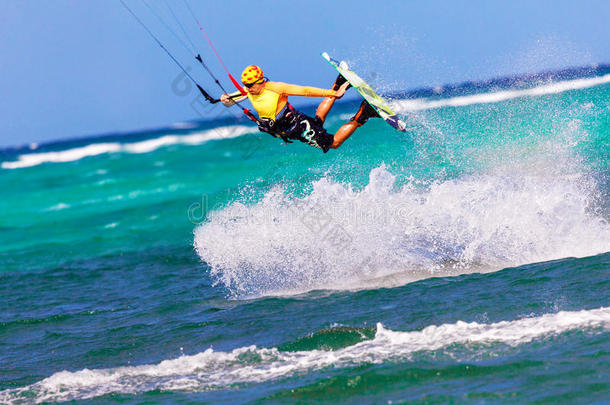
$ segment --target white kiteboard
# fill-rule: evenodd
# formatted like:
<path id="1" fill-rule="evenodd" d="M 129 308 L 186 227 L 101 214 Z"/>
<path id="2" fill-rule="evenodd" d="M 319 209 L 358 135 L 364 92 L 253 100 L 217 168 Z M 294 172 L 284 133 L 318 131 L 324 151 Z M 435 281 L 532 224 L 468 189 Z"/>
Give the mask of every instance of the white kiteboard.
<path id="1" fill-rule="evenodd" d="M 332 58 L 324 51 L 321 56 L 332 65 L 358 92 L 377 112 L 381 117 L 385 121 L 394 128 L 400 131 L 405 132 L 407 128 L 405 122 L 401 120 L 395 112 L 391 109 L 386 100 L 380 96 L 359 76 L 354 72 L 350 70 L 346 62 L 342 61 L 340 62 Z"/>

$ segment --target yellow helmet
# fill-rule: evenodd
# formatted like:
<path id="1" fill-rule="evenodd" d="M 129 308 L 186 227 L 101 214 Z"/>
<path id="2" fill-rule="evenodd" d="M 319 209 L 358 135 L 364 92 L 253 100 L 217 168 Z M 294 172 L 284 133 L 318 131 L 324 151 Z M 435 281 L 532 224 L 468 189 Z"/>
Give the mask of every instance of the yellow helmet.
<path id="1" fill-rule="evenodd" d="M 242 83 L 247 84 L 253 84 L 263 79 L 263 72 L 261 68 L 255 65 L 251 65 L 246 67 L 242 73 L 241 78 Z"/>

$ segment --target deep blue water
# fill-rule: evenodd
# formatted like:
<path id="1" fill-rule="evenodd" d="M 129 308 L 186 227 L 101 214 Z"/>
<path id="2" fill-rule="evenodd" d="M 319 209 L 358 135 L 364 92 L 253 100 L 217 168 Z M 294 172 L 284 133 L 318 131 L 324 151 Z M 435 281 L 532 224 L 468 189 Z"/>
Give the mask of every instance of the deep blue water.
<path id="1" fill-rule="evenodd" d="M 302 144 L 284 145 L 243 121 L 222 120 L 131 134 L 119 134 L 8 149 L 2 151 L 0 227 L 0 403 L 30 403 L 48 401 L 155 403 L 381 403 L 408 401 L 423 403 L 607 403 L 610 396 L 610 236 L 609 215 L 610 119 L 610 78 L 604 66 L 584 70 L 463 85 L 457 93 L 411 94 L 394 102 L 412 129 L 403 135 L 378 120 L 371 120 L 339 149 L 326 154 Z M 326 124 L 332 132 L 353 113 L 358 103 L 338 104 Z"/>

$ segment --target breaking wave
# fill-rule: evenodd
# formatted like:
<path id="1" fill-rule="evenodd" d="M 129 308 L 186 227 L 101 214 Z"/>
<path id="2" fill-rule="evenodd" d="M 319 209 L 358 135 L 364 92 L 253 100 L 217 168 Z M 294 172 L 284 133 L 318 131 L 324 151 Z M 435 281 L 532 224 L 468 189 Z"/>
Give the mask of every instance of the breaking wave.
<path id="1" fill-rule="evenodd" d="M 397 100 L 392 103 L 393 108 L 398 112 L 404 112 L 425 110 L 446 107 L 459 107 L 480 104 L 494 103 L 524 97 L 535 97 L 544 95 L 561 93 L 567 91 L 592 87 L 610 83 L 610 74 L 597 77 L 570 80 L 551 83 L 536 87 L 527 89 L 509 90 L 448 98 L 435 100 L 427 99 Z"/>
<path id="2" fill-rule="evenodd" d="M 492 353 L 501 355 L 505 346 L 514 347 L 539 339 L 547 339 L 574 329 L 597 333 L 610 330 L 610 307 L 589 310 L 565 311 L 533 317 L 487 324 L 461 322 L 428 326 L 419 331 L 391 331 L 378 324 L 374 338 L 333 351 L 313 350 L 287 352 L 274 348 L 242 347 L 229 352 L 217 352 L 210 348 L 198 354 L 164 361 L 157 364 L 92 370 L 86 369 L 74 372 L 62 371 L 29 386 L 0 392 L 0 402 L 5 403 L 64 401 L 93 398 L 112 393 L 133 394 L 156 390 L 197 392 L 225 388 L 241 384 L 260 383 L 289 377 L 298 373 L 330 368 L 346 368 L 368 363 L 372 364 L 397 361 L 409 361 L 416 352 L 426 357 L 426 352 L 444 350 L 455 361 Z"/>
<path id="3" fill-rule="evenodd" d="M 1 166 L 5 169 L 14 169 L 34 166 L 51 162 L 73 162 L 87 157 L 110 153 L 147 153 L 166 146 L 179 144 L 188 145 L 199 145 L 212 140 L 229 139 L 247 134 L 258 132 L 257 128 L 248 126 L 227 126 L 187 135 L 167 135 L 160 137 L 132 143 L 120 143 L 116 142 L 106 143 L 95 143 L 81 147 L 59 151 L 23 154 L 18 156 L 18 160 L 2 162 Z"/>
<path id="4" fill-rule="evenodd" d="M 506 267 L 573 256 L 583 257 L 605 252 L 610 244 L 610 225 L 591 209 L 595 186 L 583 175 L 559 176 L 527 175 L 513 168 L 505 172 L 474 175 L 422 185 L 414 181 L 398 188 L 394 176 L 383 165 L 371 171 L 368 185 L 359 191 L 326 177 L 314 182 L 311 194 L 296 198 L 280 186 L 273 188 L 256 204 L 234 203 L 209 215 L 209 220 L 195 230 L 195 248 L 202 259 L 210 265 L 213 276 L 234 294 L 247 295 L 295 293 L 316 289 L 344 289 L 399 285 L 422 278 L 502 269 Z"/>

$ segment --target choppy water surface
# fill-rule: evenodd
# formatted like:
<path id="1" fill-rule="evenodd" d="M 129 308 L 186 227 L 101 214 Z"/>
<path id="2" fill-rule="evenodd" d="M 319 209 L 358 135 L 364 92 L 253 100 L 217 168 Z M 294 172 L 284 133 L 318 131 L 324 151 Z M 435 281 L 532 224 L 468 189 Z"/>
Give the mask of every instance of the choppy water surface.
<path id="1" fill-rule="evenodd" d="M 482 86 L 393 101 L 413 129 L 404 135 L 373 119 L 339 149 L 326 154 L 302 144 L 283 145 L 245 122 L 219 121 L 195 126 L 2 150 L 0 217 L 0 403 L 82 400 L 137 403 L 146 402 L 376 402 L 418 400 L 428 403 L 465 402 L 563 402 L 604 403 L 610 396 L 610 225 L 610 84 L 604 69 L 574 77 Z M 357 105 L 338 104 L 326 123 L 335 131 Z"/>

